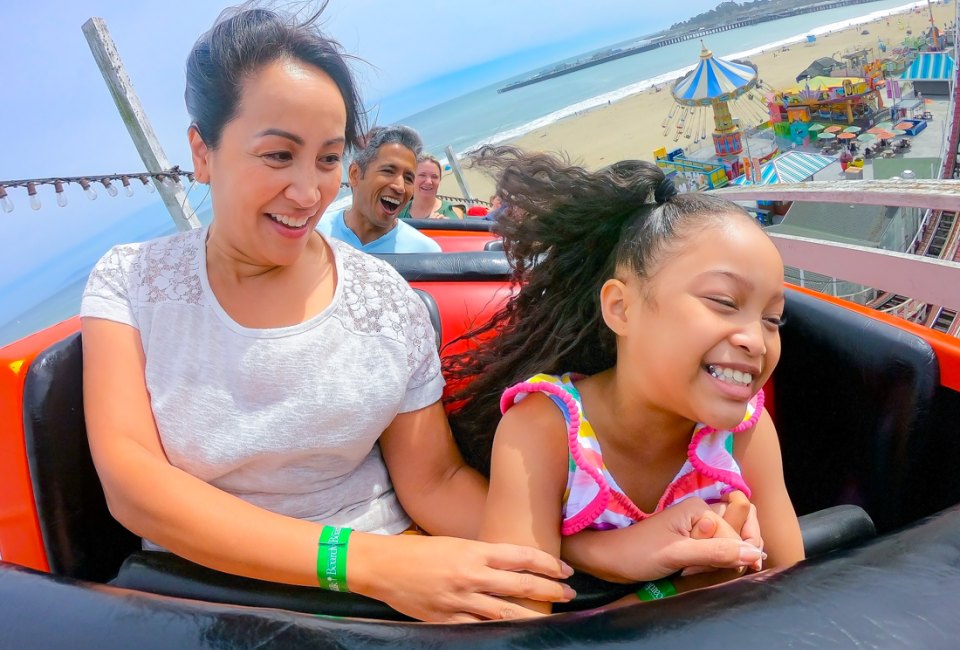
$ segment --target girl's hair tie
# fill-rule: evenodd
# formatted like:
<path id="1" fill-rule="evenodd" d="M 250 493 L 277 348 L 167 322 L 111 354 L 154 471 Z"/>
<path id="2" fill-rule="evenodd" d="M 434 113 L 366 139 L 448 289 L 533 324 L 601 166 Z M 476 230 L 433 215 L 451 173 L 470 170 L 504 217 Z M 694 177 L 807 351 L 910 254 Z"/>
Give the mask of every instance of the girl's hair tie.
<path id="1" fill-rule="evenodd" d="M 654 199 L 657 205 L 662 205 L 678 194 L 678 193 L 672 181 L 665 176 L 657 185 L 654 192 Z"/>

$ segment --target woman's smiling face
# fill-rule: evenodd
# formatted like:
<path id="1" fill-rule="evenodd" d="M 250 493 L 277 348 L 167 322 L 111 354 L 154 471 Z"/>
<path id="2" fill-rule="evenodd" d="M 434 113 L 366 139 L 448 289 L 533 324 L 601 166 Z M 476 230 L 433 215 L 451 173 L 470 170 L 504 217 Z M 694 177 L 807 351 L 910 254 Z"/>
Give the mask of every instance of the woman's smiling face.
<path id="1" fill-rule="evenodd" d="M 235 117 L 225 124 L 218 147 L 209 150 L 195 131 L 191 130 L 190 139 L 198 179 L 210 183 L 216 234 L 250 263 L 267 266 L 291 265 L 303 251 L 310 234 L 339 190 L 345 144 L 346 107 L 338 87 L 326 73 L 306 63 L 283 58 L 266 65 L 247 77 L 243 84 Z"/>
<path id="2" fill-rule="evenodd" d="M 431 160 L 424 160 L 417 165 L 417 169 L 415 183 L 415 191 L 418 195 L 431 196 L 435 196 L 439 188 L 441 176 L 440 170 L 437 164 Z"/>

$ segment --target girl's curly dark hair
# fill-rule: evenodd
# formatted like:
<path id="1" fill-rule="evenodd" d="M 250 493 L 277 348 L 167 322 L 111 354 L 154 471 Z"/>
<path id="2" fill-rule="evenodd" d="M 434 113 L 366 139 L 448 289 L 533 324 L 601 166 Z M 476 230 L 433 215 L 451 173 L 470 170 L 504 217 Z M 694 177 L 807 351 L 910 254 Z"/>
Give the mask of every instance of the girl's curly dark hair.
<path id="1" fill-rule="evenodd" d="M 733 213 L 751 219 L 742 208 L 726 200 L 706 194 L 676 194 L 660 167 L 645 161 L 622 161 L 592 173 L 560 157 L 542 153 L 526 153 L 511 147 L 484 147 L 476 154 L 472 165 L 482 167 L 498 178 L 497 193 L 505 207 L 498 217 L 493 231 L 502 236 L 518 292 L 488 323 L 461 336 L 476 343 L 470 350 L 444 359 L 444 372 L 455 388 L 447 397 L 454 433 L 464 456 L 473 467 L 488 475 L 493 437 L 500 417 L 499 398 L 505 388 L 540 372 L 556 374 L 571 371 L 592 375 L 615 365 L 616 340 L 602 319 L 599 298 L 601 286 L 619 269 L 629 270 L 642 279 L 649 277 L 666 251 L 683 239 L 677 236 L 706 221 L 718 221 Z"/>

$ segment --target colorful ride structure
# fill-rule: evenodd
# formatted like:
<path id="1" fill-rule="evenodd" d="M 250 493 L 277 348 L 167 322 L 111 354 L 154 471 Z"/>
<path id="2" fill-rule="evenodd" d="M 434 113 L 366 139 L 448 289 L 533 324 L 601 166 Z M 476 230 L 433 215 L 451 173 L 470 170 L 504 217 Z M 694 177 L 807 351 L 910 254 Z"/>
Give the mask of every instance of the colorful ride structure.
<path id="1" fill-rule="evenodd" d="M 685 190 L 712 189 L 723 186 L 743 172 L 741 157 L 746 147 L 748 155 L 750 147 L 742 127 L 744 121 L 749 127 L 761 124 L 768 119 L 757 68 L 749 62 L 729 61 L 717 58 L 701 41 L 702 47 L 698 64 L 685 76 L 675 83 L 671 90 L 675 103 L 662 123 L 664 137 L 673 129 L 675 142 L 683 135 L 695 145 L 707 139 L 708 111 L 713 113 L 714 128 L 712 132 L 713 150 L 711 155 L 688 156 L 681 147 L 668 152 L 665 147 L 654 151 L 655 162 L 665 170 L 676 174 Z M 753 151 L 753 157 L 759 153 L 764 162 L 777 153 L 777 148 L 764 147 L 763 152 Z"/>
<path id="2" fill-rule="evenodd" d="M 770 96 L 768 104 L 769 118 L 777 135 L 799 144 L 806 144 L 812 136 L 810 127 L 818 120 L 866 129 L 873 126 L 874 118 L 884 106 L 881 96 L 882 78 L 880 74 L 881 67 L 875 63 L 865 65 L 866 77 L 835 77 L 819 76 L 806 79 L 796 85 L 777 91 Z"/>
<path id="3" fill-rule="evenodd" d="M 696 143 L 706 139 L 707 120 L 705 111 L 712 109 L 714 121 L 713 140 L 715 152 L 720 157 L 737 156 L 743 151 L 741 120 L 733 117 L 730 103 L 735 101 L 736 111 L 755 124 L 766 121 L 765 112 L 759 92 L 753 92 L 759 85 L 757 68 L 750 63 L 726 61 L 718 58 L 701 42 L 702 46 L 699 62 L 692 71 L 682 78 L 672 87 L 671 92 L 676 103 L 663 123 L 665 136 L 673 125 L 676 141 L 682 133 Z"/>

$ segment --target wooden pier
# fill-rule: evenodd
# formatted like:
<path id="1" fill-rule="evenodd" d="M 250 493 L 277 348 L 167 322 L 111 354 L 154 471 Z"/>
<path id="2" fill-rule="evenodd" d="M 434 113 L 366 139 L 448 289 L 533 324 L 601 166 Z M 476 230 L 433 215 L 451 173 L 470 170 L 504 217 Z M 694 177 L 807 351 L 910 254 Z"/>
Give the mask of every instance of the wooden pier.
<path id="1" fill-rule="evenodd" d="M 663 36 L 632 47 L 614 50 L 596 55 L 588 59 L 569 64 L 565 64 L 522 80 L 501 87 L 496 92 L 501 93 L 564 75 L 614 60 L 649 51 L 657 48 L 769 21 L 841 7 L 869 3 L 877 0 L 833 0 L 833 1 L 771 13 L 744 19 L 735 22 Z"/>

